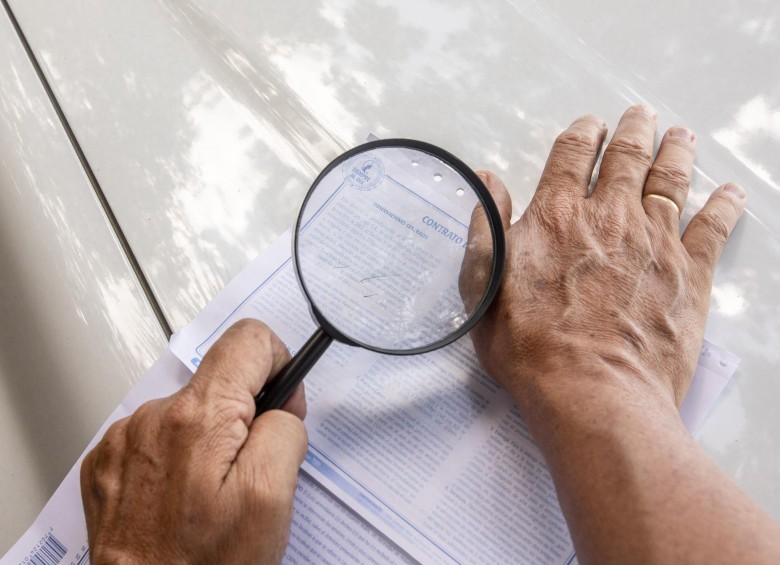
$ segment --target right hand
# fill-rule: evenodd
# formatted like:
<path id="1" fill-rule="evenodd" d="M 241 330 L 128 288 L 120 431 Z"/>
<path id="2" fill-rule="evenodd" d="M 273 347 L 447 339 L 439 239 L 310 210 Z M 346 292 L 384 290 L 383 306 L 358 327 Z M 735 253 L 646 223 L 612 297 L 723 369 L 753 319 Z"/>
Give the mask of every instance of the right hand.
<path id="1" fill-rule="evenodd" d="M 653 161 L 653 145 L 656 126 L 655 115 L 640 107 L 632 107 L 624 114 L 604 154 L 597 183 L 591 195 L 587 191 L 607 127 L 594 116 L 581 117 L 556 139 L 533 199 L 520 220 L 509 228 L 511 205 L 505 186 L 494 174 L 482 174 L 501 211 L 507 238 L 507 266 L 501 290 L 489 311 L 471 333 L 482 366 L 520 401 L 539 387 L 552 391 L 586 383 L 590 386 L 639 387 L 679 406 L 694 372 L 702 342 L 714 269 L 720 254 L 745 205 L 744 191 L 732 184 L 719 187 L 679 237 L 679 213 L 686 200 L 694 157 L 695 137 L 683 128 L 673 128 L 664 135 L 657 157 Z M 486 226 L 473 221 L 470 236 L 477 246 Z M 669 199 L 642 197 L 652 193 Z"/>
<path id="2" fill-rule="evenodd" d="M 99 444 L 84 459 L 81 470 L 81 485 L 92 563 L 278 563 L 282 558 L 287 544 L 298 471 L 307 449 L 306 433 L 302 422 L 306 409 L 303 388 L 299 388 L 282 410 L 270 410 L 256 419 L 254 398 L 269 376 L 275 375 L 289 359 L 289 353 L 276 335 L 262 323 L 244 319 L 228 329 L 210 349 L 189 384 L 172 396 L 143 404 L 131 417 L 113 423 Z"/>

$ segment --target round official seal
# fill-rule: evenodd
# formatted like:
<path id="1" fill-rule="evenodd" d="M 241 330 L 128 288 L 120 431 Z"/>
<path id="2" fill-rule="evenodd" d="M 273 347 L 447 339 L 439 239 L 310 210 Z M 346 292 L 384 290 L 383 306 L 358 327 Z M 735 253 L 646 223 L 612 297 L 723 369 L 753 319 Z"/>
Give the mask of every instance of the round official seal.
<path id="1" fill-rule="evenodd" d="M 385 174 L 384 168 L 381 160 L 371 154 L 360 155 L 346 162 L 342 167 L 343 179 L 358 190 L 367 191 L 373 189 L 381 183 L 384 178 Z"/>

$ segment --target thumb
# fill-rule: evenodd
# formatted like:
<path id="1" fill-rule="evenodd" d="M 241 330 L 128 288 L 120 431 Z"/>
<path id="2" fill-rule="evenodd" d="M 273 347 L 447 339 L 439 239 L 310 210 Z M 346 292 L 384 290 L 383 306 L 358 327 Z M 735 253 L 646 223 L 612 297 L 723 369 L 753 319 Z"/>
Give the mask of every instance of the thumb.
<path id="1" fill-rule="evenodd" d="M 297 474 L 306 452 L 307 438 L 302 421 L 292 414 L 281 410 L 272 410 L 259 416 L 249 427 L 249 434 L 225 482 L 240 501 L 240 506 L 244 512 L 243 533 L 264 541 L 262 562 L 281 562 L 290 534 L 290 526 L 293 515 L 293 504 L 297 483 Z"/>
<path id="2" fill-rule="evenodd" d="M 486 186 L 498 209 L 504 230 L 509 229 L 512 211 L 512 202 L 508 191 L 502 180 L 495 174 L 489 171 L 477 171 L 476 174 Z M 489 225 L 485 211 L 483 207 L 478 205 L 473 212 L 469 232 L 469 239 L 471 242 L 472 232 L 475 238 L 481 235 L 485 235 L 489 236 L 490 232 Z"/>
<path id="3" fill-rule="evenodd" d="M 258 487 L 271 488 L 278 492 L 288 494 L 291 503 L 297 481 L 297 473 L 305 457 L 307 449 L 307 434 L 303 423 L 297 416 L 282 410 L 272 410 L 262 414 L 250 424 L 248 435 L 236 459 L 236 464 L 244 474 L 248 473 L 252 484 Z"/>
<path id="4" fill-rule="evenodd" d="M 480 202 L 473 210 L 469 226 L 467 246 L 459 278 L 459 288 L 467 313 L 471 313 L 482 297 L 487 287 L 493 267 L 493 241 L 489 221 L 485 207 Z M 501 223 L 496 229 L 505 230 L 509 227 L 512 210 L 511 198 L 503 182 L 495 174 L 478 170 L 477 174 L 487 188 L 498 209 Z"/>

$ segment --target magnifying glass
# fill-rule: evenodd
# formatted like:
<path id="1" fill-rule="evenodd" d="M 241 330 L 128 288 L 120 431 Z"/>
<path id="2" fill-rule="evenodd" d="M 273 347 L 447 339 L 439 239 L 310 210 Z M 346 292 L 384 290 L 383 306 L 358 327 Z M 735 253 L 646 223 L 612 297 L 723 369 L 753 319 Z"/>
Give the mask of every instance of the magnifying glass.
<path id="1" fill-rule="evenodd" d="M 301 206 L 293 236 L 293 260 L 297 278 L 318 328 L 286 366 L 256 397 L 256 416 L 270 409 L 280 408 L 334 340 L 385 354 L 405 355 L 429 352 L 453 342 L 471 329 L 487 309 L 498 291 L 504 265 L 505 241 L 497 207 L 480 178 L 458 158 L 434 145 L 414 140 L 392 139 L 369 142 L 352 149 L 331 162 L 314 181 Z M 480 222 L 479 233 L 468 234 L 473 221 Z"/>

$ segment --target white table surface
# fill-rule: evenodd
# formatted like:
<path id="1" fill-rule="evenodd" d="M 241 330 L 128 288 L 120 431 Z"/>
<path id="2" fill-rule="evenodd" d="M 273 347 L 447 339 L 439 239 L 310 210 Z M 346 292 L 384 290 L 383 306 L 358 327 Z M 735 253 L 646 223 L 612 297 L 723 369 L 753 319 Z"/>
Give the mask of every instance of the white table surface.
<path id="1" fill-rule="evenodd" d="M 780 205 L 780 4 L 762 1 L 685 3 L 663 0 L 655 3 L 495 0 L 467 4 L 434 0 L 395 1 L 355 0 L 266 2 L 201 0 L 132 2 L 11 0 L 11 6 L 172 328 L 183 327 L 211 297 L 292 222 L 302 197 L 319 169 L 343 149 L 362 141 L 368 135 L 421 138 L 449 149 L 475 168 L 492 168 L 507 181 L 519 213 L 529 201 L 554 136 L 579 114 L 594 111 L 613 125 L 629 104 L 643 101 L 657 108 L 661 128 L 681 123 L 695 130 L 699 141 L 697 168 L 685 220 L 717 184 L 736 180 L 749 191 L 748 211 L 729 243 L 716 276 L 706 337 L 742 357 L 742 366 L 704 427 L 699 440 L 721 468 L 776 518 L 780 519 L 780 419 L 774 405 L 780 394 L 780 240 L 777 221 Z M 89 322 L 78 336 L 55 320 L 78 325 L 79 316 L 54 311 L 45 338 L 35 342 L 44 360 L 68 338 L 101 359 L 91 364 L 78 355 L 44 364 L 43 374 L 63 366 L 63 394 L 77 378 L 114 387 L 111 396 L 85 385 L 87 424 L 72 421 L 64 412 L 31 423 L 29 436 L 9 430 L 23 420 L 15 411 L 0 435 L 3 461 L 22 449 L 31 454 L 13 471 L 0 464 L 1 515 L 0 551 L 20 533 L 68 466 L 56 467 L 44 489 L 34 477 L 47 465 L 38 456 L 45 449 L 75 460 L 72 446 L 51 446 L 42 439 L 51 427 L 83 440 L 111 408 L 160 348 L 160 333 L 148 311 L 135 331 L 105 331 Z M 82 191 L 89 189 L 75 171 L 60 175 L 68 166 L 42 153 L 52 143 L 66 153 L 59 136 L 34 133 L 52 120 L 0 11 L 0 38 L 15 64 L 0 69 L 0 110 L 6 98 L 39 100 L 42 125 L 26 125 L 23 137 L 0 127 L 0 163 L 22 160 L 13 143 L 35 147 L 40 154 L 37 171 L 52 170 Z M 19 242 L 16 253 L 22 263 L 36 264 L 30 275 L 67 295 L 77 294 L 78 282 L 48 272 L 45 261 Z M 85 270 L 90 285 L 129 273 L 106 258 Z M 123 317 L 112 311 L 108 302 L 90 302 L 92 315 L 110 325 Z M 35 308 L 31 300 L 14 305 L 4 335 Z M 110 233 L 86 235 L 88 249 L 108 246 L 115 257 Z M 7 271 L 7 259 L 1 256 L 4 281 L 36 291 L 40 288 Z M 17 393 L 6 399 L 28 413 L 40 399 Z M 32 232 L 60 233 L 62 224 L 26 221 Z M 103 225 L 99 219 L 68 220 L 66 231 Z M 0 373 L 6 384 L 27 367 L 21 361 Z M 43 489 L 37 497 L 8 495 L 17 489 Z M 3 218 L 21 204 L 1 201 Z M 6 173 L 1 196 L 10 191 Z M 67 205 L 78 196 L 61 196 Z"/>
<path id="2" fill-rule="evenodd" d="M 137 379 L 165 348 L 167 342 L 108 224 L 81 167 L 15 34 L 0 6 L 0 218 L 0 556 L 27 529 L 99 427 Z"/>

